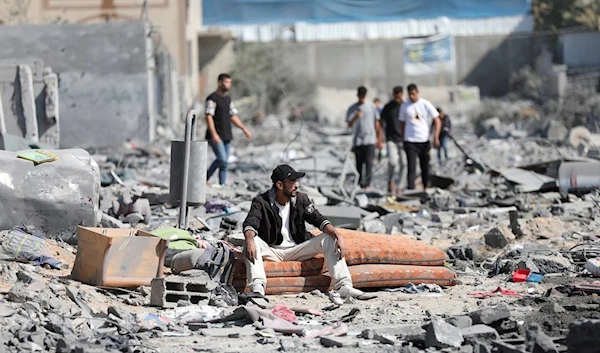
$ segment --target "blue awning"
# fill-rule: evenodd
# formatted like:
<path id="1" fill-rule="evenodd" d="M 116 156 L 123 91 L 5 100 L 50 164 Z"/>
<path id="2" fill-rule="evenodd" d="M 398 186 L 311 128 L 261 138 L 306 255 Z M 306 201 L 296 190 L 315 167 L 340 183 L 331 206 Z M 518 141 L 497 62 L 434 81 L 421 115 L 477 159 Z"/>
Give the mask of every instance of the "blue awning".
<path id="1" fill-rule="evenodd" d="M 291 24 L 297 22 L 308 22 L 312 23 L 327 22 L 379 21 L 391 21 L 407 19 L 417 19 L 447 17 L 453 19 L 467 19 L 524 15 L 531 11 L 530 0 L 203 0 L 203 24 L 208 26 L 219 25 L 252 24 L 264 24 L 268 23 Z"/>

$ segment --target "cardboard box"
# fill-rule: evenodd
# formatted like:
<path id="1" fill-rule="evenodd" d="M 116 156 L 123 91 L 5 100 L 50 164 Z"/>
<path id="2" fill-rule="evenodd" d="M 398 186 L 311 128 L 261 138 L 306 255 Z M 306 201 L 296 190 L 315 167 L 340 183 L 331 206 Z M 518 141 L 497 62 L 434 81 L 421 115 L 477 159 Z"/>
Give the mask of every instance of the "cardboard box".
<path id="1" fill-rule="evenodd" d="M 78 227 L 77 233 L 78 247 L 75 263 L 70 278 L 95 286 L 116 287 L 127 287 L 150 286 L 153 278 L 163 276 L 164 255 L 167 248 L 167 241 L 146 232 L 134 229 L 121 229 L 99 228 Z"/>

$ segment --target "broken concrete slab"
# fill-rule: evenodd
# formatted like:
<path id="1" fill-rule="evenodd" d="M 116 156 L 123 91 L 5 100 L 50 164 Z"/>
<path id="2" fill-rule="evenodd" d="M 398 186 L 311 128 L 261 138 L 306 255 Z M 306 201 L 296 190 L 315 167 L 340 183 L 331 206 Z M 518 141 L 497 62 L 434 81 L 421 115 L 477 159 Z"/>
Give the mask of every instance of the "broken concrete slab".
<path id="1" fill-rule="evenodd" d="M 335 227 L 350 229 L 358 229 L 362 218 L 362 211 L 360 208 L 353 206 L 319 206 L 317 209 L 323 216 L 330 220 Z"/>
<path id="2" fill-rule="evenodd" d="M 528 352 L 543 353 L 558 353 L 556 346 L 552 339 L 543 332 L 540 326 L 536 323 L 531 323 L 525 330 L 525 343 Z"/>
<path id="3" fill-rule="evenodd" d="M 464 329 L 472 326 L 473 322 L 473 321 L 470 316 L 464 315 L 460 316 L 456 316 L 445 320 L 448 322 L 448 323 L 460 329 Z"/>
<path id="4" fill-rule="evenodd" d="M 564 257 L 558 255 L 554 256 L 538 255 L 531 255 L 528 259 L 535 265 L 540 273 L 544 274 L 557 273 L 561 273 L 572 269 L 573 265 L 570 260 Z"/>
<path id="5" fill-rule="evenodd" d="M 516 184 L 519 191 L 526 193 L 530 192 L 549 191 L 556 189 L 556 179 L 530 171 L 518 168 L 506 168 L 498 171 L 499 174 L 509 181 Z"/>
<path id="6" fill-rule="evenodd" d="M 456 348 L 460 347 L 463 342 L 463 337 L 460 329 L 440 319 L 434 318 L 427 328 L 425 342 L 426 347 L 445 348 L 453 347 Z"/>
<path id="7" fill-rule="evenodd" d="M 0 151 L 0 163 L 3 167 L 0 173 L 0 204 L 2 208 L 0 215 L 0 229 L 10 229 L 16 224 L 25 224 L 34 226 L 36 230 L 51 238 L 60 238 L 67 241 L 73 241 L 77 225 L 95 226 L 100 220 L 101 216 L 99 209 L 99 193 L 100 183 L 98 166 L 86 151 L 79 149 L 72 150 L 56 150 L 50 151 L 58 156 L 57 161 L 36 165 L 29 161 L 17 158 L 18 152 L 12 152 Z"/>
<path id="8" fill-rule="evenodd" d="M 280 349 L 285 352 L 292 352 L 300 349 L 303 345 L 299 338 L 285 338 L 280 340 Z"/>
<path id="9" fill-rule="evenodd" d="M 481 324 L 490 325 L 497 322 L 510 318 L 511 314 L 508 305 L 505 303 L 501 303 L 496 306 L 491 306 L 483 308 L 473 312 L 469 313 L 469 315 L 472 319 L 474 324 Z"/>
<path id="10" fill-rule="evenodd" d="M 540 312 L 546 313 L 549 314 L 557 314 L 566 312 L 565 308 L 556 303 L 547 303 L 540 308 Z"/>
<path id="11" fill-rule="evenodd" d="M 464 339 L 467 344 L 475 344 L 478 342 L 490 342 L 499 339 L 500 337 L 496 329 L 487 325 L 477 324 L 461 330 Z"/>
<path id="12" fill-rule="evenodd" d="M 348 337 L 340 337 L 324 336 L 320 338 L 320 343 L 325 347 L 331 348 L 334 347 L 342 348 L 343 347 L 349 348 L 350 347 L 359 347 L 359 341 L 353 339 Z"/>

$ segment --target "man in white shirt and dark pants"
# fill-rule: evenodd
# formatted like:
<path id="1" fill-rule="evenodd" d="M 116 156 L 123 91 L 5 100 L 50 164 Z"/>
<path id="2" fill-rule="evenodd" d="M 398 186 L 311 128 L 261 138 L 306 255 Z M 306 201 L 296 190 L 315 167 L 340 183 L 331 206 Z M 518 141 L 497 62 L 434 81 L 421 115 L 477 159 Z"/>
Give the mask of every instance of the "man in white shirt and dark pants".
<path id="1" fill-rule="evenodd" d="M 441 128 L 441 123 L 438 112 L 431 102 L 425 99 L 419 97 L 419 92 L 416 84 L 410 84 L 407 88 L 409 101 L 403 104 L 400 110 L 399 119 L 401 123 L 400 128 L 404 133 L 404 149 L 406 153 L 408 169 L 407 174 L 407 188 L 411 190 L 415 189 L 416 169 L 416 160 L 419 159 L 420 163 L 422 182 L 425 189 L 428 187 L 429 177 L 429 154 L 431 147 L 430 139 L 432 122 L 436 128 L 433 134 L 434 147 L 437 148 L 441 145 L 439 139 Z"/>

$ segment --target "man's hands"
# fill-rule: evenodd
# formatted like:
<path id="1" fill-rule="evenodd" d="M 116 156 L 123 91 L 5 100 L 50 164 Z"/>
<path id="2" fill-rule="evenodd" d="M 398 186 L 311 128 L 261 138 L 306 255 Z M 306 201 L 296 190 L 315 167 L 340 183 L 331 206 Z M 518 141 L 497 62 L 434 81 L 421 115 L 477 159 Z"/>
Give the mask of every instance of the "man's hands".
<path id="1" fill-rule="evenodd" d="M 252 135 L 252 134 L 245 126 L 242 130 L 245 135 L 247 139 L 251 139 Z"/>
<path id="2" fill-rule="evenodd" d="M 244 250 L 245 250 L 244 254 L 246 258 L 247 259 L 252 263 L 254 263 L 254 259 L 255 261 L 257 255 L 257 251 L 255 241 L 253 237 L 251 238 L 246 238 Z"/>
<path id="3" fill-rule="evenodd" d="M 384 147 L 384 142 L 380 140 L 378 140 L 376 145 L 378 150 L 380 150 L 381 151 Z"/>
<path id="4" fill-rule="evenodd" d="M 345 245 L 344 240 L 340 233 L 337 230 L 332 224 L 327 224 L 323 230 L 324 232 L 325 233 L 332 237 L 336 240 L 337 249 L 336 252 L 340 260 L 344 258 L 345 256 Z"/>
<path id="5" fill-rule="evenodd" d="M 215 133 L 214 135 L 213 133 L 212 140 L 215 145 L 219 145 L 222 141 L 219 135 Z"/>
<path id="6" fill-rule="evenodd" d="M 438 137 L 435 137 L 434 140 L 434 148 L 438 149 L 439 148 L 441 144 L 440 145 L 440 141 Z"/>
<path id="7" fill-rule="evenodd" d="M 345 245 L 343 237 L 339 236 L 339 233 L 337 238 L 336 236 L 337 251 L 338 257 L 340 260 L 344 258 L 345 256 Z"/>
<path id="8" fill-rule="evenodd" d="M 362 117 L 362 110 L 361 112 L 360 108 L 358 108 L 355 114 L 355 118 L 357 118 L 357 119 Z"/>

